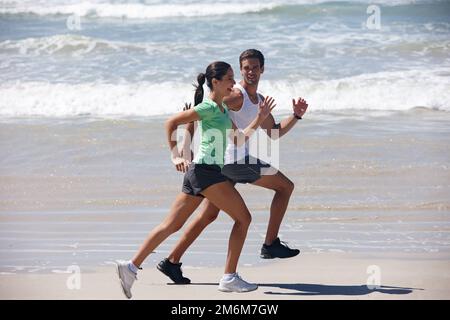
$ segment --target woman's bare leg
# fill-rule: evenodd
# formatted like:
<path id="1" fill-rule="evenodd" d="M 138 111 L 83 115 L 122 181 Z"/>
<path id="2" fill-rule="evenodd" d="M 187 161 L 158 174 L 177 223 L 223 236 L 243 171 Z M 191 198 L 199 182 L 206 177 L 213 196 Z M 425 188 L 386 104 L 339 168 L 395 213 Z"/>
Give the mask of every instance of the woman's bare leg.
<path id="1" fill-rule="evenodd" d="M 218 208 L 229 214 L 234 221 L 235 221 L 230 235 L 229 241 L 227 258 L 225 268 L 225 273 L 231 274 L 236 272 L 238 262 L 245 240 L 249 226 L 251 222 L 251 216 L 241 196 L 229 181 L 214 184 L 201 192 L 212 203 Z"/>
<path id="2" fill-rule="evenodd" d="M 207 199 L 204 199 L 201 213 L 195 217 L 193 221 L 190 223 L 179 240 L 176 245 L 171 252 L 168 257 L 169 261 L 173 263 L 179 263 L 182 256 L 193 242 L 194 242 L 205 228 L 216 219 L 218 215 L 220 210 L 213 204 Z"/>
<path id="3" fill-rule="evenodd" d="M 194 196 L 183 193 L 180 193 L 173 204 L 169 214 L 160 225 L 156 227 L 150 232 L 142 245 L 131 261 L 137 267 L 139 267 L 148 255 L 163 241 L 172 234 L 179 230 L 190 216 L 200 204 L 203 199 L 202 197 Z"/>

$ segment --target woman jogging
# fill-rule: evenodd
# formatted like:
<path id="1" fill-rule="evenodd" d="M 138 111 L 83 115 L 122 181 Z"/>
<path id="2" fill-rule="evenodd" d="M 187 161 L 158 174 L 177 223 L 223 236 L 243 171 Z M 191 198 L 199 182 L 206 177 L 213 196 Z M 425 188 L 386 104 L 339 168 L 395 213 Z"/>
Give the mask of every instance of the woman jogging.
<path id="1" fill-rule="evenodd" d="M 228 134 L 231 128 L 237 129 L 229 118 L 227 107 L 223 102 L 223 98 L 231 93 L 235 83 L 233 70 L 228 63 L 219 61 L 210 64 L 207 68 L 205 73 L 200 73 L 197 78 L 198 82 L 194 96 L 195 107 L 177 114 L 168 119 L 165 126 L 173 163 L 179 171 L 185 172 L 182 191 L 176 198 L 168 215 L 163 222 L 151 231 L 133 258 L 129 261 L 117 261 L 117 270 L 123 291 L 127 298 L 132 298 L 131 289 L 141 265 L 148 255 L 172 234 L 179 230 L 190 216 L 205 198 L 226 213 L 235 221 L 230 235 L 224 275 L 220 281 L 218 289 L 225 292 L 249 292 L 257 289 L 257 285 L 246 282 L 236 273 L 238 261 L 247 233 L 251 218 L 249 211 L 239 193 L 221 172 L 224 161 L 224 152 L 227 144 Z M 179 125 L 188 123 L 199 120 L 201 139 L 199 151 L 191 164 L 180 156 L 176 142 L 170 138 Z M 257 115 L 250 125 L 242 131 L 235 130 L 233 140 L 237 144 L 243 144 L 266 118 L 275 106 L 273 99 L 268 97 L 260 103 Z M 204 93 L 202 88 L 205 81 L 210 89 L 209 97 L 202 102 Z"/>

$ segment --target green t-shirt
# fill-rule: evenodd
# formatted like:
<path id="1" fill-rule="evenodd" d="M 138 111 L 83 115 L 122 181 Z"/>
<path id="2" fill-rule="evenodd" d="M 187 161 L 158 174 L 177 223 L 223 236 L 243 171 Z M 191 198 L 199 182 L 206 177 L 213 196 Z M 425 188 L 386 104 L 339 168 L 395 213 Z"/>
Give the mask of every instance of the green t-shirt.
<path id="1" fill-rule="evenodd" d="M 233 127 L 228 113 L 228 109 L 224 103 L 223 106 L 224 112 L 222 112 L 217 104 L 213 101 L 209 99 L 205 99 L 203 102 L 194 107 L 194 109 L 200 117 L 199 126 L 201 140 L 199 150 L 194 159 L 193 162 L 201 164 L 216 164 L 223 168 L 224 160 L 224 156 L 227 144 L 227 131 Z"/>

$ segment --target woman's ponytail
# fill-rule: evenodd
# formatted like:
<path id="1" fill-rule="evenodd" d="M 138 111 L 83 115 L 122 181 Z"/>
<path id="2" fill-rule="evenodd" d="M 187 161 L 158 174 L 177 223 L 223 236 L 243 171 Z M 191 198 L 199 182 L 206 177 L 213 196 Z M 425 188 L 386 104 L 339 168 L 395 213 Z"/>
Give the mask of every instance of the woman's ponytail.
<path id="1" fill-rule="evenodd" d="M 199 76 L 198 74 L 197 79 L 198 85 L 194 85 L 196 89 L 195 91 L 194 98 L 194 106 L 198 105 L 199 104 L 203 101 L 204 92 L 203 88 L 203 84 L 204 84 L 206 79 L 206 75 L 203 73 L 199 73 Z"/>

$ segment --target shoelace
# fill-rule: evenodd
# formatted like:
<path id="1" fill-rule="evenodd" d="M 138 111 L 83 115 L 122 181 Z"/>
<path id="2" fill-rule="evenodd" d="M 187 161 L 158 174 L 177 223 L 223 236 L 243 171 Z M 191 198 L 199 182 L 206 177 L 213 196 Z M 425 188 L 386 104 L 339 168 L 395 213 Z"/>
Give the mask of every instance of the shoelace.
<path id="1" fill-rule="evenodd" d="M 132 272 L 130 273 L 132 273 L 135 280 L 139 280 L 137 278 L 137 274 L 135 274 Z"/>
<path id="2" fill-rule="evenodd" d="M 280 239 L 280 244 L 283 244 L 286 248 L 291 249 L 287 244 L 289 242 L 281 241 Z"/>
<path id="3" fill-rule="evenodd" d="M 279 242 L 285 246 L 285 247 L 289 248 L 287 244 L 287 242 L 279 240 L 281 241 Z"/>
<path id="4" fill-rule="evenodd" d="M 137 278 L 137 274 L 130 270 L 130 269 L 127 265 L 127 270 L 131 271 L 129 272 L 133 274 L 135 280 L 139 280 Z M 142 270 L 142 268 L 138 268 L 141 270 Z"/>
<path id="5" fill-rule="evenodd" d="M 237 272 L 235 276 L 235 277 L 242 281 L 243 282 L 247 284 L 250 284 L 248 282 L 241 278 L 241 277 Z"/>
<path id="6" fill-rule="evenodd" d="M 254 285 L 250 283 L 241 278 L 237 272 L 235 276 L 236 277 L 246 284 L 248 286 L 252 286 Z"/>

